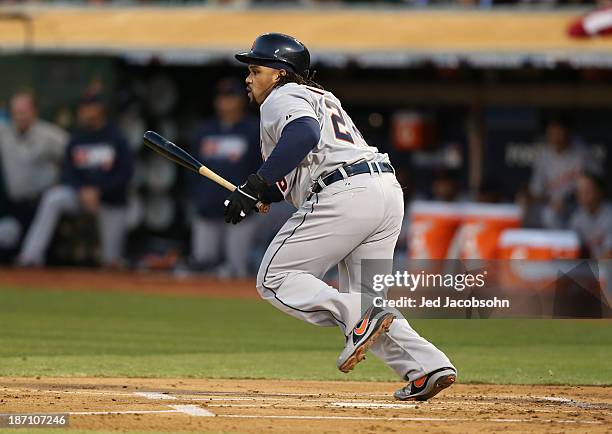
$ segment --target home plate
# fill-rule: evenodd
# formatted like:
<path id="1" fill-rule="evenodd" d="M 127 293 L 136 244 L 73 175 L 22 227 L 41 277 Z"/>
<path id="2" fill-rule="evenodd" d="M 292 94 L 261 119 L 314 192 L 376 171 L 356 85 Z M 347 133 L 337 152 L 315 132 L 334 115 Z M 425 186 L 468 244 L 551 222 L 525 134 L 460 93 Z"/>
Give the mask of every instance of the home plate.
<path id="1" fill-rule="evenodd" d="M 195 405 L 171 405 L 169 406 L 180 412 L 187 414 L 191 416 L 208 417 L 213 417 L 216 415 L 209 411 Z"/>
<path id="2" fill-rule="evenodd" d="M 335 402 L 330 404 L 336 407 L 351 408 L 379 409 L 384 408 L 397 409 L 416 408 L 416 404 L 404 404 L 394 403 L 372 402 Z"/>

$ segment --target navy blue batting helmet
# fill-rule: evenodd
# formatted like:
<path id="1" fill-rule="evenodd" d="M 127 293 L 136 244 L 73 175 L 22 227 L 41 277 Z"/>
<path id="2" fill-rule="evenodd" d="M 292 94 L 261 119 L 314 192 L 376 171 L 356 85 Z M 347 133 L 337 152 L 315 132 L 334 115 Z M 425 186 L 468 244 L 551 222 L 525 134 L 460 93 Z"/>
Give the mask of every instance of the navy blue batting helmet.
<path id="1" fill-rule="evenodd" d="M 305 45 L 293 37 L 279 33 L 268 33 L 260 35 L 256 38 L 250 51 L 236 54 L 236 59 L 244 63 L 272 67 L 276 69 L 280 69 L 285 68 L 304 77 L 308 77 L 310 65 L 310 55 L 308 50 Z"/>

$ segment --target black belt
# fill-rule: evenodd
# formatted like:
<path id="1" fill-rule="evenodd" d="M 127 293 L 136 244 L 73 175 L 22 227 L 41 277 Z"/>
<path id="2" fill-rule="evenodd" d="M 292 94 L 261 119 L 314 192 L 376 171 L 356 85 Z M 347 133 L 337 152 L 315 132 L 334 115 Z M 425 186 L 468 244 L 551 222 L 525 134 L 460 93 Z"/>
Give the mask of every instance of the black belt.
<path id="1" fill-rule="evenodd" d="M 356 163 L 348 166 L 344 166 L 340 169 L 336 169 L 331 173 L 323 178 L 321 178 L 315 183 L 311 189 L 313 193 L 319 193 L 323 188 L 343 179 L 349 177 L 361 174 L 372 173 L 389 173 L 387 172 L 395 173 L 394 169 L 390 163 L 362 162 L 360 163 Z M 341 169 L 343 169 L 345 173 L 344 175 Z"/>

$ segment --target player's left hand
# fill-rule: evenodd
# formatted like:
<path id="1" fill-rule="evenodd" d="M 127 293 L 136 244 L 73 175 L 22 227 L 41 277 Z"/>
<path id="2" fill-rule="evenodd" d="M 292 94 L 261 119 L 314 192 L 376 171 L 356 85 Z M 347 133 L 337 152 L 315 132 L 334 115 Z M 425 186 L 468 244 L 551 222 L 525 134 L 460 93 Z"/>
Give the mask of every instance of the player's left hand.
<path id="1" fill-rule="evenodd" d="M 228 196 L 224 203 L 225 208 L 224 212 L 225 222 L 236 224 L 240 222 L 254 210 L 257 210 L 256 203 L 261 200 L 262 193 L 267 189 L 267 184 L 263 178 L 257 174 L 251 174 L 244 183 Z"/>

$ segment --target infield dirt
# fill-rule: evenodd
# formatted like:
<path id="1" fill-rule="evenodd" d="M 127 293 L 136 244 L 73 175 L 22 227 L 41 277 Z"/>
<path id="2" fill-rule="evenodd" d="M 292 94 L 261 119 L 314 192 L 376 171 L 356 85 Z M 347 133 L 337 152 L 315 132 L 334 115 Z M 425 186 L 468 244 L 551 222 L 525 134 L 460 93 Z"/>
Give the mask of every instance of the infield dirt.
<path id="1" fill-rule="evenodd" d="M 70 427 L 76 429 L 122 431 L 185 431 L 265 433 L 351 433 L 410 432 L 447 433 L 480 432 L 516 432 L 549 433 L 573 432 L 598 433 L 609 432 L 612 425 L 612 387 L 597 387 L 465 385 L 457 384 L 426 403 L 402 402 L 394 401 L 390 394 L 401 383 L 335 382 L 253 380 L 212 380 L 108 378 L 7 378 L 0 378 L 0 413 L 70 413 Z"/>
<path id="2" fill-rule="evenodd" d="M 397 402 L 391 395 L 402 383 L 378 382 L 200 379 L 101 378 L 0 377 L 0 413 L 69 413 L 71 429 L 128 432 L 138 431 L 177 432 L 184 431 L 246 433 L 360 433 L 409 432 L 443 433 L 490 432 L 552 433 L 573 432 L 596 433 L 612 432 L 612 387 L 589 386 L 497 385 L 460 384 L 454 385 L 427 403 Z M 161 293 L 174 295 L 243 298 L 257 298 L 252 282 L 233 282 L 231 291 L 219 282 L 194 278 L 175 279 L 162 274 L 112 273 L 72 270 L 5 270 L 0 270 L 0 280 L 4 285 L 22 288 L 54 288 L 65 290 L 101 289 L 122 292 Z"/>

